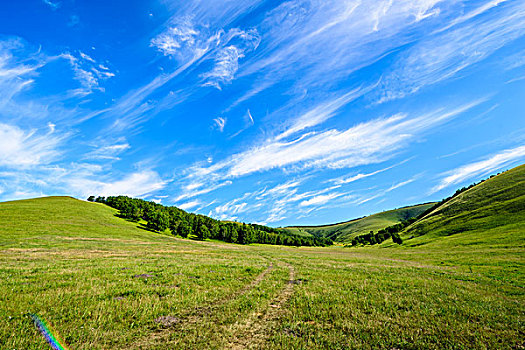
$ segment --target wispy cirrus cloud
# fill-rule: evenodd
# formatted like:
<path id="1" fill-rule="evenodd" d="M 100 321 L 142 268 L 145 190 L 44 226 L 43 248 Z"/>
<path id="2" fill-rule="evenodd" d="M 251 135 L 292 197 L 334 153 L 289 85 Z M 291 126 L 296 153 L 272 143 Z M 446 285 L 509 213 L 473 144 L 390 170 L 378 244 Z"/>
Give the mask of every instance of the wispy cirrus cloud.
<path id="1" fill-rule="evenodd" d="M 62 153 L 59 148 L 67 135 L 58 135 L 54 134 L 52 129 L 45 133 L 38 129 L 24 130 L 14 125 L 0 123 L 0 166 L 11 168 L 25 168 L 48 163 L 57 159 Z"/>
<path id="2" fill-rule="evenodd" d="M 189 210 L 194 208 L 197 207 L 202 204 L 199 200 L 195 200 L 191 201 L 176 205 L 181 209 L 184 210 Z"/>
<path id="3" fill-rule="evenodd" d="M 307 200 L 301 202 L 299 205 L 305 207 L 303 206 L 321 205 L 326 203 L 330 201 L 343 195 L 343 193 L 339 193 L 335 192 L 334 193 L 324 194 L 315 196 Z"/>
<path id="4" fill-rule="evenodd" d="M 261 211 L 265 213 L 265 217 L 257 219 L 257 222 L 265 224 L 278 222 L 285 219 L 291 215 L 297 217 L 308 213 L 319 208 L 328 202 L 337 199 L 348 198 L 352 195 L 345 191 L 333 192 L 341 186 L 331 186 L 319 189 L 306 191 L 301 191 L 300 189 L 306 179 L 296 179 L 264 187 L 254 191 L 246 193 L 242 196 L 216 206 L 213 210 L 210 211 L 209 215 L 223 219 L 235 220 L 240 216 L 247 217 Z"/>
<path id="5" fill-rule="evenodd" d="M 138 172 L 130 173 L 119 180 L 109 181 L 93 180 L 87 177 L 71 177 L 66 180 L 67 184 L 77 193 L 85 197 L 94 194 L 106 196 L 113 195 L 125 195 L 133 197 L 141 197 L 147 195 L 164 188 L 167 182 L 162 179 L 157 172 L 150 170 L 144 170 Z"/>
<path id="6" fill-rule="evenodd" d="M 434 187 L 430 193 L 434 193 L 451 186 L 460 184 L 468 180 L 476 177 L 485 176 L 492 172 L 520 161 L 520 160 L 525 159 L 525 145 L 512 148 L 506 149 L 492 155 L 486 159 L 468 164 L 462 166 L 458 168 L 445 173 L 439 184 Z"/>
<path id="7" fill-rule="evenodd" d="M 383 1 L 359 1 L 353 2 L 327 1 L 287 1 L 268 11 L 258 27 L 263 34 L 258 59 L 248 63 L 239 71 L 239 76 L 258 75 L 257 83 L 245 94 L 251 97 L 279 81 L 286 80 L 286 76 L 292 75 L 297 76 L 296 72 L 301 72 L 300 76 L 293 81 L 292 90 L 311 89 L 322 86 L 333 86 L 357 70 L 372 64 L 397 47 L 413 40 L 409 35 L 399 35 L 394 42 L 390 39 L 403 32 L 409 32 L 416 36 L 423 22 L 440 13 L 436 6 L 444 1 L 437 0 L 397 1 L 395 4 L 388 0 Z"/>
<path id="8" fill-rule="evenodd" d="M 317 133 L 307 133 L 294 140 L 288 141 L 273 139 L 242 152 L 234 155 L 230 158 L 207 167 L 196 167 L 192 169 L 192 177 L 211 176 L 217 176 L 221 178 L 227 178 L 243 176 L 257 172 L 267 171 L 276 168 L 284 168 L 297 165 L 301 168 L 346 168 L 375 163 L 385 161 L 412 142 L 416 140 L 418 135 L 429 130 L 434 127 L 445 122 L 485 101 L 482 99 L 447 111 L 439 110 L 416 117 L 410 118 L 406 115 L 400 114 L 385 118 L 381 118 L 362 123 L 345 130 L 332 129 Z"/>
<path id="9" fill-rule="evenodd" d="M 210 3 L 206 7 L 198 6 L 190 1 L 180 8 L 178 14 L 172 18 L 161 32 L 151 39 L 150 46 L 154 48 L 175 62 L 175 68 L 168 67 L 165 71 L 143 86 L 131 91 L 121 98 L 111 109 L 109 113 L 115 120 L 112 126 L 113 130 L 122 131 L 133 127 L 145 122 L 164 110 L 168 109 L 184 101 L 202 86 L 212 86 L 219 89 L 232 82 L 238 69 L 239 60 L 258 47 L 260 39 L 256 29 L 243 30 L 239 28 L 224 29 L 232 18 L 213 17 L 214 22 L 224 20 L 224 26 L 218 24 L 214 26 L 204 19 L 209 14 L 199 13 L 200 10 L 214 8 L 214 4 Z M 171 93 L 151 101 L 150 97 L 158 93 L 161 89 L 176 83 L 177 78 L 185 76 L 187 79 L 184 90 L 175 96 Z M 213 67 L 209 71 L 199 74 L 199 80 L 193 81 L 186 76 L 209 60 L 214 62 Z M 234 15 L 228 7 L 242 7 L 232 4 L 222 4 L 218 12 L 226 11 L 223 15 Z"/>
<path id="10" fill-rule="evenodd" d="M 304 174 L 305 170 L 323 170 L 349 168 L 380 163 L 392 158 L 435 128 L 483 103 L 487 99 L 480 99 L 469 103 L 448 109 L 440 109 L 414 116 L 399 114 L 390 117 L 373 119 L 342 130 L 330 129 L 320 132 L 294 132 L 298 136 L 290 140 L 281 139 L 282 132 L 262 143 L 214 164 L 208 165 L 198 164 L 188 170 L 188 179 L 204 188 L 212 188 L 224 181 L 232 181 L 258 173 L 268 172 L 274 169 L 285 170 L 289 173 Z M 328 203 L 352 203 L 360 205 L 383 196 L 389 192 L 414 182 L 415 178 L 393 184 L 389 187 L 377 193 L 358 195 L 339 188 L 361 179 L 378 174 L 394 167 L 390 166 L 373 172 L 338 178 L 333 180 L 333 185 L 314 190 L 304 191 L 299 190 L 302 181 L 296 180 L 286 182 L 271 188 L 263 188 L 248 194 L 226 206 L 220 205 L 220 217 L 238 218 L 240 213 L 245 217 L 257 210 L 266 210 L 267 216 L 262 220 L 259 216 L 256 221 L 270 223 L 286 219 L 292 210 L 297 215 L 305 215 L 313 209 L 317 210 Z M 225 209 L 243 203 L 249 204 L 238 208 L 235 214 Z M 259 204 L 256 208 L 251 204 L 255 201 Z M 188 192 L 198 192 L 197 187 Z M 297 207 L 303 208 L 298 212 Z M 212 215 L 219 214 L 212 211 Z"/>
<path id="11" fill-rule="evenodd" d="M 13 98 L 22 92 L 30 88 L 34 83 L 35 79 L 38 75 L 38 70 L 44 66 L 49 60 L 38 52 L 27 52 L 26 44 L 23 39 L 16 37 L 10 37 L 0 41 L 0 108 L 4 106 L 6 115 L 11 110 L 16 110 L 12 103 Z"/>
<path id="12" fill-rule="evenodd" d="M 456 28 L 442 32 L 426 40 L 421 41 L 409 49 L 394 65 L 390 73 L 386 74 L 380 85 L 380 97 L 378 102 L 384 102 L 394 99 L 401 98 L 409 94 L 414 93 L 426 86 L 434 84 L 450 78 L 471 66 L 483 60 L 508 43 L 525 34 L 525 28 L 522 24 L 525 20 L 525 5 L 521 2 L 516 2 L 501 9 L 503 16 L 480 18 L 473 22 L 466 23 Z M 504 1 L 500 1 L 496 3 L 489 4 L 476 13 L 481 13 Z"/>
<path id="13" fill-rule="evenodd" d="M 223 132 L 227 119 L 222 117 L 218 117 L 213 119 L 214 125 L 214 127 L 218 129 L 221 132 Z"/>
<path id="14" fill-rule="evenodd" d="M 334 183 L 340 185 L 351 183 L 365 178 L 370 177 L 388 170 L 391 169 L 397 165 L 392 165 L 392 166 L 377 170 L 373 172 L 367 173 L 358 173 L 354 175 L 349 176 L 345 176 L 334 179 L 329 180 L 329 181 Z"/>
<path id="15" fill-rule="evenodd" d="M 250 109 L 247 109 L 246 113 L 244 114 L 242 118 L 243 122 L 243 126 L 233 134 L 228 138 L 230 139 L 234 138 L 246 130 L 254 125 L 255 123 L 254 119 L 250 111 Z"/>
<path id="16" fill-rule="evenodd" d="M 213 186 L 206 186 L 202 183 L 191 183 L 185 187 L 183 193 L 176 197 L 174 201 L 178 202 L 182 200 L 191 198 L 203 195 L 214 191 L 220 188 L 231 185 L 233 183 L 230 181 L 226 181 Z"/>
<path id="17" fill-rule="evenodd" d="M 316 126 L 333 117 L 339 109 L 370 91 L 376 84 L 370 86 L 365 88 L 357 88 L 350 91 L 337 98 L 321 103 L 306 112 L 295 119 L 291 121 L 291 125 L 283 132 L 276 137 L 276 141 L 293 135 L 302 130 Z"/>
<path id="18" fill-rule="evenodd" d="M 224 85 L 231 83 L 239 67 L 239 60 L 245 57 L 246 54 L 257 49 L 260 42 L 260 37 L 256 29 L 246 31 L 235 29 L 228 32 L 226 40 L 230 45 L 220 48 L 216 54 L 214 68 L 210 71 L 201 75 L 202 78 L 205 79 L 204 86 L 213 86 L 220 90 L 221 90 Z"/>
<path id="19" fill-rule="evenodd" d="M 120 160 L 119 155 L 132 147 L 123 139 L 113 144 L 94 145 L 94 150 L 85 154 L 84 159 L 90 159 L 111 160 Z M 99 142 L 101 140 L 96 140 Z"/>
<path id="20" fill-rule="evenodd" d="M 104 92 L 104 88 L 99 85 L 101 81 L 114 77 L 116 75 L 109 71 L 108 67 L 100 68 L 99 64 L 90 56 L 79 50 L 78 57 L 70 53 L 65 53 L 60 56 L 68 61 L 74 73 L 74 79 L 78 81 L 81 85 L 81 88 L 72 91 L 74 95 L 85 96 L 95 91 L 99 91 Z"/>
<path id="21" fill-rule="evenodd" d="M 50 7 L 52 8 L 50 9 L 56 10 L 61 7 L 61 3 L 57 1 L 54 2 L 50 0 L 42 0 L 43 2 L 44 3 Z"/>

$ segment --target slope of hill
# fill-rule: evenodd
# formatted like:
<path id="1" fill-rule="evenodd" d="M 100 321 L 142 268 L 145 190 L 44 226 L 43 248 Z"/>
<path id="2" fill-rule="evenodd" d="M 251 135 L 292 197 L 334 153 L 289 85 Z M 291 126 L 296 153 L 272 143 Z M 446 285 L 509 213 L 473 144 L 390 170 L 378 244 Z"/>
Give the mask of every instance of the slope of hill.
<path id="1" fill-rule="evenodd" d="M 50 197 L 13 201 L 0 203 L 0 221 L 2 225 L 2 235 L 0 235 L 0 245 L 7 241 L 22 240 L 33 237 L 41 237 L 47 240 L 51 236 L 86 237 L 106 237 L 110 235 L 114 238 L 123 238 L 142 237 L 154 234 L 147 231 L 138 229 L 136 224 L 116 217 L 117 210 L 98 203 L 90 203 L 65 196 L 63 197 Z"/>
<path id="2" fill-rule="evenodd" d="M 311 234 L 317 236 L 327 237 L 339 242 L 349 242 L 355 236 L 368 233 L 372 231 L 376 232 L 381 229 L 398 223 L 409 218 L 416 217 L 434 205 L 436 203 L 427 203 L 419 205 L 410 206 L 383 212 L 357 219 L 335 224 L 318 226 L 300 226 L 286 227 L 290 232 Z"/>
<path id="3" fill-rule="evenodd" d="M 488 243 L 498 245 L 525 246 L 525 164 L 490 178 L 450 199 L 416 222 L 405 229 L 402 235 L 408 245 L 422 245 L 446 237 L 449 244 L 456 245 Z"/>

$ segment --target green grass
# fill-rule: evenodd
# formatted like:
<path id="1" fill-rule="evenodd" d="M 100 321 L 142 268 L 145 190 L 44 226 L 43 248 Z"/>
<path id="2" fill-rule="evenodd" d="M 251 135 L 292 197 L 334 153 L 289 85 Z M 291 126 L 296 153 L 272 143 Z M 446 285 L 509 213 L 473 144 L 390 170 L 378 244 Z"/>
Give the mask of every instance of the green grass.
<path id="1" fill-rule="evenodd" d="M 400 208 L 379 213 L 365 217 L 337 224 L 317 226 L 308 226 L 286 227 L 291 232 L 297 234 L 313 234 L 331 238 L 335 241 L 340 242 L 350 242 L 356 236 L 369 233 L 371 231 L 376 232 L 384 228 L 398 223 L 412 217 L 416 217 L 435 204 L 433 203 L 426 203 L 418 205 Z"/>
<path id="2" fill-rule="evenodd" d="M 525 341 L 524 324 L 525 308 L 524 250 L 520 243 L 525 233 L 523 226 L 515 228 L 507 246 L 481 243 L 453 247 L 454 236 L 446 236 L 422 247 L 320 248 L 297 248 L 261 245 L 243 246 L 216 242 L 184 240 L 143 230 L 135 224 L 113 216 L 117 212 L 105 206 L 64 197 L 52 197 L 39 199 L 0 203 L 0 349 L 49 349 L 27 314 L 34 313 L 44 318 L 71 349 L 225 349 L 229 348 L 312 349 L 521 349 Z"/>
<path id="3" fill-rule="evenodd" d="M 402 236 L 406 245 L 417 246 L 426 244 L 439 245 L 446 245 L 450 247 L 461 245 L 481 245 L 525 247 L 525 237 L 523 233 L 525 226 L 525 165 L 522 165 L 487 180 L 453 198 L 406 229 Z M 448 238 L 443 243 L 444 238 Z"/>

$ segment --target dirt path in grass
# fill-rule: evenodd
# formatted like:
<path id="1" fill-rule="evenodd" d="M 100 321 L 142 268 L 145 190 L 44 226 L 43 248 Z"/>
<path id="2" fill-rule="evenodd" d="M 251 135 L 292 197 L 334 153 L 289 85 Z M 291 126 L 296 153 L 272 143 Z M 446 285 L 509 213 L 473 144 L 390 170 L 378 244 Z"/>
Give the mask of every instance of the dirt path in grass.
<path id="1" fill-rule="evenodd" d="M 126 349 L 142 348 L 149 345 L 156 344 L 165 339 L 173 332 L 184 328 L 191 324 L 199 323 L 206 316 L 211 314 L 222 306 L 233 300 L 238 298 L 247 293 L 254 288 L 266 278 L 266 276 L 274 267 L 272 262 L 270 262 L 266 269 L 261 272 L 257 277 L 248 284 L 235 292 L 227 295 L 219 299 L 212 302 L 206 306 L 201 307 L 197 307 L 190 311 L 185 315 L 180 317 L 170 316 L 162 316 L 156 319 L 155 322 L 161 325 L 163 328 L 143 339 L 141 339 L 133 343 L 130 347 L 126 347 Z"/>
<path id="2" fill-rule="evenodd" d="M 270 263 L 267 268 L 258 275 L 252 282 L 235 292 L 217 300 L 213 302 L 206 306 L 193 308 L 193 310 L 186 318 L 182 319 L 179 326 L 186 324 L 197 323 L 205 316 L 211 314 L 214 310 L 227 303 L 242 296 L 247 293 L 254 288 L 265 279 L 266 275 L 273 269 L 273 263 Z"/>
<path id="3" fill-rule="evenodd" d="M 295 270 L 292 265 L 285 263 L 289 270 L 289 278 L 285 285 L 277 297 L 272 300 L 267 308 L 260 313 L 255 313 L 242 323 L 234 325 L 233 337 L 225 348 L 237 350 L 255 348 L 261 348 L 264 343 L 268 338 L 275 327 L 279 319 L 285 311 L 285 305 L 294 293 L 294 285 L 299 283 L 295 278 Z"/>

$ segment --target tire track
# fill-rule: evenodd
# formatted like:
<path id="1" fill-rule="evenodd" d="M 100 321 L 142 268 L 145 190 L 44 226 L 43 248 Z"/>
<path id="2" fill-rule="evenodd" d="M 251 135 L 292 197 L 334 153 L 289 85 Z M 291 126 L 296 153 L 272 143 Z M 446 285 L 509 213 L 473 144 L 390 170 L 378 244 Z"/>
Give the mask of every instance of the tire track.
<path id="1" fill-rule="evenodd" d="M 238 326 L 234 333 L 233 337 L 225 348 L 229 349 L 238 350 L 254 348 L 261 348 L 270 335 L 271 329 L 285 312 L 285 305 L 294 293 L 295 277 L 295 269 L 291 264 L 285 263 L 289 270 L 289 278 L 279 295 L 272 300 L 267 308 L 262 313 L 254 313 L 243 323 Z"/>
<path id="2" fill-rule="evenodd" d="M 266 275 L 273 269 L 273 263 L 270 263 L 267 268 L 263 271 L 251 282 L 247 285 L 235 292 L 215 301 L 204 307 L 198 307 L 194 308 L 194 311 L 187 315 L 185 319 L 180 323 L 180 327 L 186 324 L 197 323 L 205 316 L 210 314 L 216 309 L 242 296 L 250 291 L 254 288 L 265 279 Z"/>
<path id="3" fill-rule="evenodd" d="M 126 349 L 133 348 L 141 348 L 145 346 L 157 343 L 162 340 L 167 338 L 173 332 L 181 329 L 189 325 L 198 323 L 203 320 L 206 316 L 211 314 L 222 306 L 242 296 L 250 291 L 263 281 L 268 273 L 272 271 L 274 267 L 272 262 L 270 262 L 266 269 L 261 272 L 257 277 L 248 284 L 233 293 L 227 295 L 212 302 L 206 306 L 202 307 L 196 307 L 181 317 L 165 316 L 157 318 L 154 322 L 161 324 L 164 328 L 150 335 L 145 340 L 144 338 L 137 341 L 132 344 Z"/>

